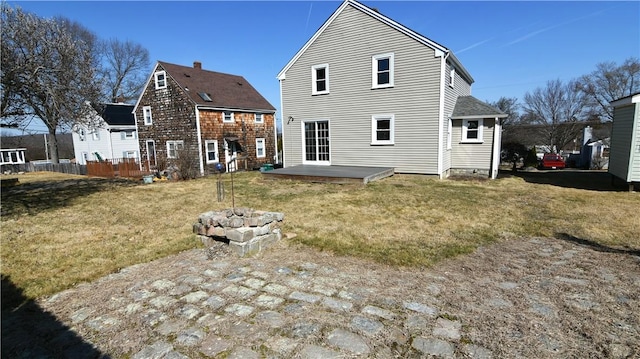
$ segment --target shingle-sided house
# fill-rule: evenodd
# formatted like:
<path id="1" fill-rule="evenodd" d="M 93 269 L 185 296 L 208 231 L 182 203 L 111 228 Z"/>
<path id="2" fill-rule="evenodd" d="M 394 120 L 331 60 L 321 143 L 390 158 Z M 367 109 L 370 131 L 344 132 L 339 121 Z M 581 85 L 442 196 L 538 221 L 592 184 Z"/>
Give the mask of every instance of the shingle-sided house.
<path id="1" fill-rule="evenodd" d="M 346 0 L 295 55 L 278 74 L 281 88 L 281 107 L 283 122 L 284 166 L 309 165 L 365 166 L 392 167 L 395 172 L 436 175 L 442 178 L 458 173 L 479 174 L 496 178 L 500 156 L 501 119 L 507 115 L 471 96 L 472 77 L 450 50 L 356 1 Z"/>
<path id="2" fill-rule="evenodd" d="M 608 172 L 614 176 L 623 180 L 629 185 L 629 191 L 633 190 L 635 184 L 640 184 L 640 93 L 611 102 L 614 109 L 613 123 L 610 142 L 610 152 Z"/>
<path id="3" fill-rule="evenodd" d="M 133 114 L 134 105 L 121 103 L 92 105 L 94 119 L 86 122 L 91 125 L 77 125 L 72 132 L 72 138 L 76 163 L 83 165 L 88 161 L 109 160 L 117 161 L 123 158 L 132 158 L 138 160 L 139 152 L 135 121 Z"/>
<path id="4" fill-rule="evenodd" d="M 200 62 L 194 62 L 193 67 L 189 67 L 162 62 L 157 62 L 134 109 L 138 133 L 143 168 L 153 170 L 163 170 L 176 161 L 182 150 L 189 152 L 191 156 L 197 156 L 198 170 L 201 175 L 214 172 L 217 163 L 223 163 L 228 170 L 257 168 L 266 163 L 273 163 L 275 156 L 276 137 L 275 118 L 275 108 L 242 76 L 204 70 Z M 237 161 L 230 161 L 235 157 Z"/>

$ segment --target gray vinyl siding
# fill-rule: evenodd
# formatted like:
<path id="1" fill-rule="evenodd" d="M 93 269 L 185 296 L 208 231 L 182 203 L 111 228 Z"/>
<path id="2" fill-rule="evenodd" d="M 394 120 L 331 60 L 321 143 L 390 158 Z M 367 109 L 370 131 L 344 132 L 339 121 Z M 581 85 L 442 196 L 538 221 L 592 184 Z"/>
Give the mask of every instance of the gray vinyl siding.
<path id="1" fill-rule="evenodd" d="M 302 163 L 302 134 L 301 125 L 303 120 L 330 120 L 331 165 L 338 165 L 394 167 L 397 172 L 437 174 L 438 116 L 440 76 L 440 58 L 435 58 L 435 51 L 361 12 L 349 5 L 286 72 L 286 79 L 282 80 L 283 122 L 285 157 L 285 167 Z M 371 56 L 394 52 L 394 88 L 371 89 Z M 379 146 L 371 145 L 371 115 L 393 114 L 395 118 L 395 145 Z M 311 66 L 329 63 L 329 94 L 312 96 Z M 295 119 L 287 124 L 290 115 Z"/>
<path id="2" fill-rule="evenodd" d="M 471 95 L 471 85 L 460 76 L 457 71 L 455 74 L 453 89 L 446 80 L 445 83 L 445 91 L 444 108 L 443 129 L 444 133 L 443 150 L 443 172 L 451 168 L 452 168 L 452 151 L 455 143 L 452 135 L 452 148 L 450 151 L 447 147 L 447 132 L 449 116 L 453 113 L 458 96 L 467 96 Z M 448 79 L 451 69 L 451 65 L 447 62 L 445 73 L 445 79 Z"/>
<path id="3" fill-rule="evenodd" d="M 462 126 L 463 120 L 453 120 L 452 144 L 451 157 L 451 168 L 464 169 L 476 169 L 489 170 L 491 167 L 491 157 L 494 132 L 495 119 L 483 119 L 483 143 L 461 143 L 462 137 Z"/>
<path id="4" fill-rule="evenodd" d="M 609 165 L 608 172 L 614 175 L 629 182 L 636 181 L 640 181 L 640 126 L 635 122 L 640 121 L 640 106 L 633 104 L 627 106 L 619 107 L 614 109 L 614 117 L 611 138 Z"/>

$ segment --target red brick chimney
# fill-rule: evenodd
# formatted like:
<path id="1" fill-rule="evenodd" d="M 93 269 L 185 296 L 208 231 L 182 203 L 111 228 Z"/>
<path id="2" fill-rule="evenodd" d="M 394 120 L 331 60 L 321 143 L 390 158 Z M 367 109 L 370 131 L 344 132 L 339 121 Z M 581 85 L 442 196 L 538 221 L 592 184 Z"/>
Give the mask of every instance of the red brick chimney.
<path id="1" fill-rule="evenodd" d="M 199 61 L 194 61 L 193 63 L 193 67 L 196 69 L 202 69 L 202 63 Z"/>

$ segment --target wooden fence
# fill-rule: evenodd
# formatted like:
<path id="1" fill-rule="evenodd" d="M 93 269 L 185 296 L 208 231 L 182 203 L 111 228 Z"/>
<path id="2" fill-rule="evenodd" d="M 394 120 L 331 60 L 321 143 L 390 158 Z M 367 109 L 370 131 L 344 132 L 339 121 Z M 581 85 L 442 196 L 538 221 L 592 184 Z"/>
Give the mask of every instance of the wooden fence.
<path id="1" fill-rule="evenodd" d="M 115 177 L 138 178 L 142 178 L 143 176 L 151 174 L 151 172 L 145 170 L 141 170 L 140 166 L 136 160 L 132 158 L 120 158 L 116 159 L 110 159 L 99 161 L 87 161 L 87 176 L 106 177 L 111 178 Z"/>
<path id="2" fill-rule="evenodd" d="M 0 171 L 4 173 L 36 172 L 41 171 L 56 172 L 69 174 L 82 175 L 87 175 L 87 166 L 75 164 L 76 163 L 57 163 L 59 164 L 48 163 L 28 162 L 30 163 L 18 164 L 2 164 Z"/>

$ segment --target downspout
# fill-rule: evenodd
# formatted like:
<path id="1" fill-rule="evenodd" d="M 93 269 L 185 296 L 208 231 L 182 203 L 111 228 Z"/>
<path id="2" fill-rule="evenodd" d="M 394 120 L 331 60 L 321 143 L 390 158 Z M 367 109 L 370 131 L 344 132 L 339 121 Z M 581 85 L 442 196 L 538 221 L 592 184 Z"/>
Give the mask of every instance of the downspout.
<path id="1" fill-rule="evenodd" d="M 491 179 L 496 179 L 499 171 L 501 143 L 501 126 L 500 119 L 496 116 L 494 127 L 493 146 L 493 150 L 491 174 Z"/>
<path id="2" fill-rule="evenodd" d="M 285 151 L 286 146 L 285 145 L 285 128 L 284 115 L 283 96 L 282 85 L 283 79 L 279 79 L 280 95 L 280 105 L 281 113 L 282 135 L 282 147 L 283 156 L 282 163 L 283 167 L 287 167 L 285 162 L 287 158 Z M 277 139 L 276 141 L 276 149 L 277 147 Z"/>
<path id="3" fill-rule="evenodd" d="M 199 162 L 200 172 L 201 176 L 204 176 L 204 167 L 202 149 L 201 131 L 200 124 L 200 119 L 198 107 L 199 106 L 195 105 L 194 110 L 195 110 L 196 120 L 197 139 L 198 145 L 198 152 Z"/>
<path id="4" fill-rule="evenodd" d="M 438 122 L 438 138 L 437 161 L 437 170 L 439 178 L 443 180 L 443 157 L 444 153 L 443 144 L 443 131 L 444 126 L 443 122 L 444 116 L 445 87 L 445 80 L 446 60 L 449 56 L 450 52 L 443 53 L 443 52 L 436 50 L 436 56 L 441 56 L 440 87 L 439 109 Z"/>

